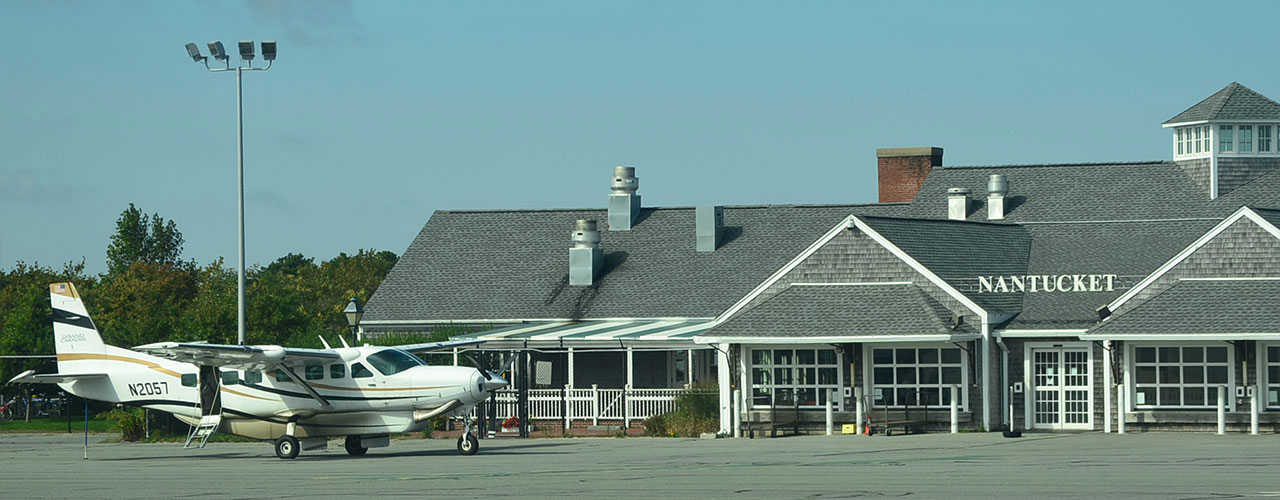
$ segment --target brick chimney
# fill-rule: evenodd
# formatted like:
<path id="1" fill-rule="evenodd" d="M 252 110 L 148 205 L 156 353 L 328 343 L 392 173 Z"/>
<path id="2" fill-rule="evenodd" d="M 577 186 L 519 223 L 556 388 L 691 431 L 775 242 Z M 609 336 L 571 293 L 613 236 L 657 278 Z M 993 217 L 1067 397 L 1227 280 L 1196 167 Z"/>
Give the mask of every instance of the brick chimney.
<path id="1" fill-rule="evenodd" d="M 933 167 L 942 166 L 943 149 L 936 147 L 916 147 L 914 148 L 880 148 L 876 150 L 878 165 L 879 203 L 903 202 L 911 202 L 921 188 Z"/>

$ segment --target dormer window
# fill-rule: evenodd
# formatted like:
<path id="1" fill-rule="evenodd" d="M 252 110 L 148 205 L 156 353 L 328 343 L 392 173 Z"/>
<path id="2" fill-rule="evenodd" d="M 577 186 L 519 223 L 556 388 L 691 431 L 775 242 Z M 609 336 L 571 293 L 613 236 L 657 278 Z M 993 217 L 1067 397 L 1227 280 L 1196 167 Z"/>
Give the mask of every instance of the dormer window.
<path id="1" fill-rule="evenodd" d="M 1175 144 L 1175 156 L 1182 157 L 1207 154 L 1210 148 L 1210 133 L 1208 125 L 1198 126 L 1177 127 L 1174 134 Z"/>
<path id="2" fill-rule="evenodd" d="M 1238 125 L 1238 146 L 1237 151 L 1241 153 L 1249 153 L 1253 152 L 1253 129 L 1252 125 Z"/>
<path id="3" fill-rule="evenodd" d="M 1231 125 L 1221 125 L 1219 128 L 1219 152 L 1227 153 L 1233 151 L 1234 137 L 1234 127 Z"/>
<path id="4" fill-rule="evenodd" d="M 1262 153 L 1267 153 L 1271 152 L 1271 136 L 1272 126 L 1268 125 L 1258 125 L 1257 152 Z"/>

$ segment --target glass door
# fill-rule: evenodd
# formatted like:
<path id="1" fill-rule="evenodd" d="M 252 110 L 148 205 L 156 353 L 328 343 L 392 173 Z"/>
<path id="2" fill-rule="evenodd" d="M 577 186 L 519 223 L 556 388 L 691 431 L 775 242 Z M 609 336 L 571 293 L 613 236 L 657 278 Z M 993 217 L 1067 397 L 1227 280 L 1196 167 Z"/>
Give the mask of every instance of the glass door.
<path id="1" fill-rule="evenodd" d="M 1056 348 L 1032 349 L 1032 427 L 1044 429 L 1088 429 L 1092 427 L 1091 422 L 1089 355 L 1087 348 Z"/>

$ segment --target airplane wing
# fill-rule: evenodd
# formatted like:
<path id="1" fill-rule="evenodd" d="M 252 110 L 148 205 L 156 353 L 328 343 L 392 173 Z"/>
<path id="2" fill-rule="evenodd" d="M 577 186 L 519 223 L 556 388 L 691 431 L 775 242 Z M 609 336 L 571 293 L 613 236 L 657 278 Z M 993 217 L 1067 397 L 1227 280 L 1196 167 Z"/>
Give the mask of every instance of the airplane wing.
<path id="1" fill-rule="evenodd" d="M 52 384 L 72 382 L 79 380 L 86 379 L 102 378 L 108 375 L 104 373 L 53 374 L 37 374 L 32 370 L 27 370 L 9 380 L 9 384 L 19 383 L 30 384 L 47 383 Z"/>
<path id="2" fill-rule="evenodd" d="M 292 367 L 300 366 L 310 363 L 326 363 L 340 360 L 341 356 L 333 350 L 321 349 L 291 348 L 272 345 L 250 346 L 195 343 L 161 342 L 134 347 L 135 350 L 156 356 L 182 362 L 226 368 L 249 370 L 263 370 L 279 366 Z"/>
<path id="3" fill-rule="evenodd" d="M 413 353 L 418 353 L 456 347 L 471 345 L 476 345 L 485 342 L 485 340 L 479 339 L 472 339 L 470 340 L 461 340 L 423 343 L 392 346 L 397 349 Z"/>

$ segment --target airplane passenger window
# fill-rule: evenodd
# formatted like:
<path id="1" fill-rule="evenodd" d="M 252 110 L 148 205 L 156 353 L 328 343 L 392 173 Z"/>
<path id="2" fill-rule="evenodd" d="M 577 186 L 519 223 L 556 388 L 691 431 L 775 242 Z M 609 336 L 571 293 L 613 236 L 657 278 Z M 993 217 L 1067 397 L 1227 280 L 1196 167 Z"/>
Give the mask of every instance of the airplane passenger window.
<path id="1" fill-rule="evenodd" d="M 281 369 L 275 369 L 275 380 L 278 382 L 287 382 L 292 380 L 285 371 Z"/>
<path id="2" fill-rule="evenodd" d="M 367 359 L 377 370 L 385 375 L 392 375 L 413 367 L 426 364 L 421 359 L 406 352 L 395 349 L 387 349 L 368 356 Z"/>
<path id="3" fill-rule="evenodd" d="M 360 363 L 356 363 L 352 365 L 352 378 L 368 378 L 373 376 L 372 372 L 370 371 Z"/>
<path id="4" fill-rule="evenodd" d="M 340 379 L 345 377 L 345 365 L 341 364 L 334 364 L 329 366 L 330 376 L 331 379 Z"/>
<path id="5" fill-rule="evenodd" d="M 304 378 L 307 380 L 318 380 L 323 378 L 324 372 L 324 367 L 321 365 L 309 365 L 305 367 L 305 373 Z"/>
<path id="6" fill-rule="evenodd" d="M 195 387 L 197 384 L 197 374 L 181 374 L 181 385 L 187 387 Z"/>
<path id="7" fill-rule="evenodd" d="M 239 378 L 237 372 L 233 370 L 229 370 L 221 372 L 222 384 L 223 386 L 231 385 L 235 385 L 239 383 Z"/>
<path id="8" fill-rule="evenodd" d="M 263 377 L 261 371 L 255 370 L 251 371 L 246 371 L 244 384 L 257 384 L 262 382 Z"/>

